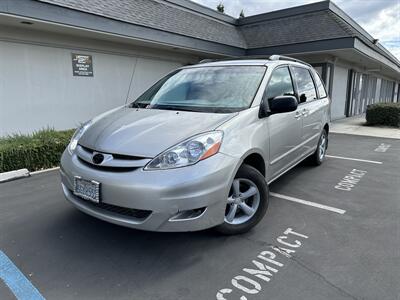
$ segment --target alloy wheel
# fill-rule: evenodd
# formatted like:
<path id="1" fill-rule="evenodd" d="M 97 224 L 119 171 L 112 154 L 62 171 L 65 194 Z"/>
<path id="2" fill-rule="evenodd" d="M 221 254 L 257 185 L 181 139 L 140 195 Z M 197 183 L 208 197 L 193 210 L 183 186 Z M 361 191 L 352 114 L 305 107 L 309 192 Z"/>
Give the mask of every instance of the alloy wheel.
<path id="1" fill-rule="evenodd" d="M 258 207 L 260 203 L 260 193 L 255 183 L 248 179 L 240 178 L 236 178 L 233 182 L 227 201 L 227 205 L 225 215 L 225 222 L 229 224 L 237 225 L 242 224 L 250 220 L 254 215 L 257 211 Z"/>

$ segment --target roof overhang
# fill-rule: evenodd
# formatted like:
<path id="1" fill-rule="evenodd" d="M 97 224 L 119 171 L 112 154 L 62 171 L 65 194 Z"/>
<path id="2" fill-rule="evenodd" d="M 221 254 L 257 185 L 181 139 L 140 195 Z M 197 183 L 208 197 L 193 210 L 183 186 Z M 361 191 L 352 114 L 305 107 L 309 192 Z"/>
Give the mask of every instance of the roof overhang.
<path id="1" fill-rule="evenodd" d="M 257 55 L 285 54 L 295 55 L 317 55 L 323 53 L 336 56 L 358 64 L 376 65 L 373 69 L 380 69 L 387 75 L 393 78 L 400 78 L 400 66 L 395 58 L 368 42 L 370 36 L 360 39 L 353 36 L 283 45 L 252 49 L 246 49 L 206 40 L 121 21 L 60 6 L 33 0 L 16 1 L 12 0 L 2 0 L 0 4 L 0 24 L 6 24 L 10 26 L 20 26 L 20 20 L 27 20 L 34 23 L 32 29 L 46 31 L 117 42 L 183 52 L 204 57 Z M 248 22 L 257 22 L 266 18 L 277 18 L 291 14 L 300 14 L 310 11 L 330 9 L 350 23 L 358 30 L 362 31 L 354 21 L 329 1 L 316 3 L 247 18 L 237 21 L 239 25 Z M 224 22 L 233 23 L 232 18 L 221 15 L 214 16 L 214 12 L 183 0 L 164 0 L 187 9 L 197 10 L 208 18 L 215 17 Z"/>
<path id="2" fill-rule="evenodd" d="M 244 55 L 245 51 L 244 49 L 182 35 L 124 22 L 74 10 L 63 7 L 32 0 L 23 1 L 7 0 L 0 1 L 0 24 L 5 17 L 13 17 L 19 19 L 25 19 L 34 23 L 34 28 L 41 30 L 54 31 L 60 31 L 61 27 L 64 33 L 77 34 L 78 30 L 81 37 L 85 31 L 90 37 L 106 38 L 111 36 L 127 42 L 135 41 L 154 46 L 154 44 L 167 47 L 174 49 L 179 48 L 192 53 L 212 55 L 235 56 Z"/>
<path id="3" fill-rule="evenodd" d="M 335 57 L 353 64 L 366 71 L 371 70 L 380 70 L 381 73 L 391 78 L 400 80 L 400 67 L 381 54 L 375 51 L 357 38 L 353 37 L 346 38 L 342 38 L 293 44 L 247 50 L 245 55 L 271 55 L 276 53 L 296 56 L 307 57 L 312 60 L 313 57 L 320 57 L 324 55 L 334 59 Z"/>

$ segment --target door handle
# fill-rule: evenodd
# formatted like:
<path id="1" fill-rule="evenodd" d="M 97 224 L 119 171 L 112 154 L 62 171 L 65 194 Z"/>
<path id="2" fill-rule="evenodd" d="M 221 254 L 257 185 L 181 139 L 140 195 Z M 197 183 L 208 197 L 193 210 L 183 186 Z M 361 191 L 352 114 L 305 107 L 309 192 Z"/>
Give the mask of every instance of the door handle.
<path id="1" fill-rule="evenodd" d="M 309 112 L 309 110 L 305 109 L 302 110 L 302 115 L 305 116 L 307 116 Z"/>
<path id="2" fill-rule="evenodd" d="M 302 115 L 303 114 L 299 111 L 298 110 L 295 114 L 295 119 L 300 119 Z"/>

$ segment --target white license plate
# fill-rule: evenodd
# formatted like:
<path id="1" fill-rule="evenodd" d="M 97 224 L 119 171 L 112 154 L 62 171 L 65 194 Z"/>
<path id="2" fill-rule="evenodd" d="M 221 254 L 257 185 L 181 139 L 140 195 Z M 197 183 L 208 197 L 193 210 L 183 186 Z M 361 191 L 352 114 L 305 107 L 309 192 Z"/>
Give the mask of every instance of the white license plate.
<path id="1" fill-rule="evenodd" d="M 83 179 L 79 176 L 75 176 L 74 179 L 74 194 L 82 198 L 93 202 L 98 203 L 100 202 L 100 183 L 96 181 Z"/>

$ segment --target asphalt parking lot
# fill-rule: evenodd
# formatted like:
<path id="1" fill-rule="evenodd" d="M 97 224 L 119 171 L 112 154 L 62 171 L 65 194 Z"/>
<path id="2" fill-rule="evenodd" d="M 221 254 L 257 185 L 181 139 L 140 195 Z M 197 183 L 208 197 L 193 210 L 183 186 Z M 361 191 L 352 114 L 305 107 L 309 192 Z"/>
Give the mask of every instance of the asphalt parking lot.
<path id="1" fill-rule="evenodd" d="M 272 193 L 268 213 L 260 224 L 249 233 L 239 236 L 220 236 L 211 230 L 193 233 L 158 233 L 138 231 L 106 223 L 81 213 L 63 199 L 58 172 L 54 171 L 0 185 L 0 286 L 0 299 L 15 299 L 9 285 L 19 292 L 19 299 L 121 299 L 308 299 L 400 299 L 400 221 L 400 140 L 331 134 L 327 159 L 321 167 L 312 167 L 302 163 L 269 186 Z M 12 272 L 13 268 L 21 270 L 17 276 Z"/>

